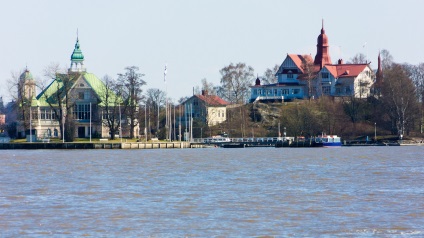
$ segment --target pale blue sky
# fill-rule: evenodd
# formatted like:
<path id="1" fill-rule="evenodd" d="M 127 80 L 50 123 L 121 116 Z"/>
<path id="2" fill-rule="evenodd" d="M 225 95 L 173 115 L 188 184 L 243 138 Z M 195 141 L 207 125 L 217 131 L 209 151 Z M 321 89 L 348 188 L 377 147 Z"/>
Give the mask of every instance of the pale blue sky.
<path id="1" fill-rule="evenodd" d="M 271 68 L 276 64 L 281 64 L 287 53 L 316 55 L 316 40 L 321 28 L 321 18 L 325 20 L 325 29 L 329 39 L 331 57 L 333 62 L 340 58 L 347 60 L 358 53 L 366 54 L 375 69 L 379 49 L 388 49 L 396 62 L 407 62 L 413 64 L 424 62 L 423 52 L 424 40 L 424 1 L 416 0 L 395 1 L 391 0 L 360 0 L 350 1 L 330 0 L 314 1 L 298 0 L 294 1 L 272 0 L 159 0 L 151 1 L 129 0 L 114 1 L 98 0 L 75 0 L 69 1 L 47 0 L 11 0 L 2 2 L 1 20 L 0 93 L 8 102 L 10 98 L 7 83 L 12 71 L 17 72 L 27 67 L 38 80 L 43 78 L 43 69 L 53 62 L 59 63 L 64 68 L 70 66 L 70 56 L 75 45 L 77 27 L 87 70 L 100 78 L 107 74 L 113 77 L 122 72 L 126 66 L 139 66 L 147 84 L 146 88 L 160 88 L 164 90 L 163 74 L 164 64 L 168 65 L 167 87 L 168 95 L 175 100 L 185 96 L 191 96 L 193 87 L 199 85 L 202 77 L 218 86 L 220 79 L 219 70 L 230 63 L 244 62 L 253 67 L 256 74 L 262 75 L 266 68 Z"/>

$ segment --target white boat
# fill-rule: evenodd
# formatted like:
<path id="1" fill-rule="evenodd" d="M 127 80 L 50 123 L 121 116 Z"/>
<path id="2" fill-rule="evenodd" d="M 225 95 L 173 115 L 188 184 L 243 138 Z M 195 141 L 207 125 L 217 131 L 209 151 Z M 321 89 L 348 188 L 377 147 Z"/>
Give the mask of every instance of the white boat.
<path id="1" fill-rule="evenodd" d="M 341 138 L 336 135 L 321 135 L 323 136 L 316 137 L 316 142 L 320 142 L 324 144 L 322 145 L 325 147 L 338 147 L 342 146 Z"/>

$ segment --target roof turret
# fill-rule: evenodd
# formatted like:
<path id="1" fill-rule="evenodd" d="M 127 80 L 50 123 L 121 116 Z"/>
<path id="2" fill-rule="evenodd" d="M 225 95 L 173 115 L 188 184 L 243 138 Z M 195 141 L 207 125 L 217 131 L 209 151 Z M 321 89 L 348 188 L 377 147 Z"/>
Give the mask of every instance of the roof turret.
<path id="1" fill-rule="evenodd" d="M 71 56 L 71 67 L 69 68 L 69 72 L 84 72 L 86 71 L 84 65 L 84 57 L 80 48 L 80 46 L 78 36 L 75 44 L 74 50 Z"/>
<path id="2" fill-rule="evenodd" d="M 80 48 L 79 40 L 77 37 L 77 41 L 76 41 L 74 50 L 71 56 L 71 61 L 83 61 L 84 59 L 84 57 Z"/>
<path id="3" fill-rule="evenodd" d="M 329 52 L 329 47 L 327 34 L 326 36 L 324 26 L 324 20 L 322 20 L 322 25 L 321 34 L 318 36 L 317 41 L 317 53 L 315 57 L 314 63 L 315 65 L 319 65 L 321 69 L 322 68 L 327 64 L 331 64 L 331 60 Z"/>
<path id="4" fill-rule="evenodd" d="M 34 80 L 34 79 L 31 73 L 28 69 L 24 69 L 26 70 L 21 74 L 19 79 L 23 81 L 27 81 Z"/>

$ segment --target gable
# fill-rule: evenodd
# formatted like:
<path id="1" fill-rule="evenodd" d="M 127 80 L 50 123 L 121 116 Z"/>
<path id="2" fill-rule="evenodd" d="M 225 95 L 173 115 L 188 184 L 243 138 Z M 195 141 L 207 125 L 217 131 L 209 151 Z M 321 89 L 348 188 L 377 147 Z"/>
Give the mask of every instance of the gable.
<path id="1" fill-rule="evenodd" d="M 286 74 L 290 73 L 297 74 L 302 74 L 303 70 L 302 66 L 303 62 L 311 62 L 312 64 L 313 60 L 312 57 L 309 55 L 292 54 L 288 54 L 286 58 L 281 65 L 277 74 Z"/>
<path id="2" fill-rule="evenodd" d="M 183 104 L 185 104 L 197 102 L 209 107 L 214 106 L 219 106 L 226 107 L 224 106 L 231 104 L 228 102 L 216 95 L 193 95 L 193 96 L 186 100 Z"/>
<path id="3" fill-rule="evenodd" d="M 105 87 L 104 83 L 93 74 L 89 73 L 85 73 L 81 74 L 76 74 L 75 81 L 72 86 L 72 90 L 83 88 L 86 90 L 90 88 L 93 94 L 94 92 L 95 97 L 100 101 L 99 105 L 104 107 L 104 102 L 102 102 L 102 98 L 105 98 Z M 63 86 L 63 81 L 60 79 L 67 76 L 65 75 L 58 74 L 56 79 L 52 81 L 52 83 L 46 87 L 46 89 L 41 92 L 37 97 L 40 106 L 49 106 L 49 102 L 54 105 L 56 104 L 54 96 L 58 90 L 62 90 Z M 116 95 L 113 92 L 109 91 L 111 97 L 109 105 L 112 106 L 113 102 L 117 102 L 118 100 L 122 102 L 122 99 L 118 99 Z"/>
<path id="4" fill-rule="evenodd" d="M 57 98 L 55 98 L 56 93 L 61 90 L 63 90 L 64 84 L 64 82 L 68 76 L 69 75 L 63 74 L 57 74 L 55 79 L 35 98 L 39 101 L 39 106 L 48 106 L 51 104 L 53 105 L 57 104 Z M 76 82 L 82 76 L 79 74 L 71 74 L 71 76 L 70 80 Z M 61 99 L 63 99 L 64 95 L 61 95 Z"/>
<path id="5" fill-rule="evenodd" d="M 365 71 L 368 66 L 369 68 L 368 64 L 338 64 L 336 65 L 325 65 L 324 68 L 327 69 L 330 74 L 335 78 L 341 78 L 346 77 L 351 78 L 351 77 L 355 78 L 356 77 L 364 71 Z"/>

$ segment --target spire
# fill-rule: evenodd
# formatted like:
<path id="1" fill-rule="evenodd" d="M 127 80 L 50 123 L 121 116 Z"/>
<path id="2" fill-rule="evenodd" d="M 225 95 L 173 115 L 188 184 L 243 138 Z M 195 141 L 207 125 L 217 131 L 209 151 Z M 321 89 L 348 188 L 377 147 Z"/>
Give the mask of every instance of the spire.
<path id="1" fill-rule="evenodd" d="M 383 74 L 381 64 L 381 60 L 380 53 L 379 51 L 378 58 L 378 66 L 376 74 L 376 84 L 378 84 L 380 86 L 379 84 L 381 84 L 383 80 Z"/>
<path id="2" fill-rule="evenodd" d="M 261 84 L 260 80 L 257 74 L 257 79 L 255 81 L 255 86 L 260 86 Z"/>
<path id="3" fill-rule="evenodd" d="M 324 23 L 324 19 L 322 19 L 322 25 L 321 34 L 318 36 L 317 41 L 317 53 L 315 57 L 314 64 L 319 65 L 321 69 L 322 68 L 326 65 L 331 63 L 331 59 L 329 53 L 329 49 L 328 38 L 326 34 L 325 35 Z"/>
<path id="4" fill-rule="evenodd" d="M 84 57 L 80 48 L 79 40 L 78 35 L 78 28 L 77 31 L 77 36 L 75 46 L 73 52 L 71 56 L 71 66 L 69 69 L 70 72 L 84 72 L 85 70 L 83 60 L 84 62 Z"/>

